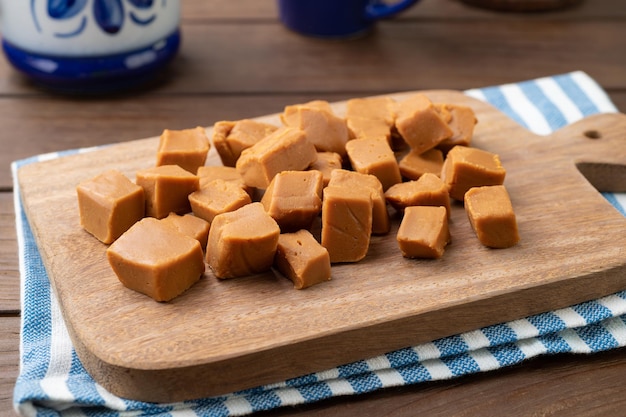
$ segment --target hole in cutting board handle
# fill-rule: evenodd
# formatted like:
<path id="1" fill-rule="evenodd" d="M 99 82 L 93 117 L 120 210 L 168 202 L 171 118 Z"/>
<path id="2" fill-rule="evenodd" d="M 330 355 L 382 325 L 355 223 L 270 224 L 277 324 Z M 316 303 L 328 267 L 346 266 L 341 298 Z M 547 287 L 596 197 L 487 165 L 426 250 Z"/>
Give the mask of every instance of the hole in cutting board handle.
<path id="1" fill-rule="evenodd" d="M 592 129 L 584 132 L 584 136 L 590 139 L 598 139 L 602 138 L 602 134 L 597 130 Z"/>

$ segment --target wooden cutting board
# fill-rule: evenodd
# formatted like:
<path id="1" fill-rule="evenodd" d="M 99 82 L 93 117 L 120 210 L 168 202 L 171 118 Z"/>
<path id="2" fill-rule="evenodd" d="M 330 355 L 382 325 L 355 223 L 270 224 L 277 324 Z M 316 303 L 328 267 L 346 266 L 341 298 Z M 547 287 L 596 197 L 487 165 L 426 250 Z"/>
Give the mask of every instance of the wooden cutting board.
<path id="1" fill-rule="evenodd" d="M 367 258 L 356 264 L 333 265 L 331 281 L 298 292 L 286 278 L 271 273 L 219 282 L 208 270 L 201 281 L 170 303 L 158 303 L 121 285 L 106 262 L 105 246 L 80 228 L 75 185 L 108 169 L 117 168 L 133 179 L 136 171 L 154 165 L 158 138 L 133 141 L 90 152 L 25 166 L 18 173 L 24 207 L 79 357 L 95 380 L 118 396 L 147 401 L 168 402 L 220 394 L 287 379 L 443 337 L 600 297 L 626 288 L 626 219 L 596 191 L 626 192 L 626 116 L 621 114 L 596 115 L 543 138 L 528 132 L 494 108 L 455 91 L 424 91 L 433 101 L 472 105 L 479 120 L 472 145 L 499 154 L 507 173 L 505 183 L 516 211 L 521 241 L 514 248 L 494 250 L 482 246 L 475 237 L 461 204 L 453 205 L 450 228 L 453 240 L 440 260 L 410 260 L 402 257 L 395 239 L 398 217 L 389 236 L 373 237 Z M 277 114 L 258 119 L 279 124 Z M 219 159 L 213 151 L 207 164 L 219 164 Z M 335 110 L 342 115 L 345 103 L 335 103 Z M 398 101 L 413 93 L 392 94 Z"/>

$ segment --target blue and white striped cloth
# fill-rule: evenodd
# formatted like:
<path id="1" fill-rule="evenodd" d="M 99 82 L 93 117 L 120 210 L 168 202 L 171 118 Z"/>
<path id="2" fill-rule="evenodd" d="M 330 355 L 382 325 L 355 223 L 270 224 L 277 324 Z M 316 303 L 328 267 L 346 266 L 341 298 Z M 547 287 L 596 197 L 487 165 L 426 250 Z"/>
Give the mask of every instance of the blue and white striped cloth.
<path id="1" fill-rule="evenodd" d="M 335 396 L 360 394 L 384 388 L 444 379 L 506 367 L 539 355 L 567 352 L 576 353 L 590 353 L 626 346 L 626 291 L 570 307 L 460 334 L 305 376 L 223 396 L 172 404 L 150 404 L 118 398 L 96 384 L 83 368 L 73 349 L 57 303 L 51 292 L 48 278 L 19 199 L 19 187 L 15 181 L 15 203 L 22 283 L 22 327 L 20 351 L 20 370 L 14 393 L 14 404 L 19 413 L 28 416 L 137 416 L 237 416 L 284 406 L 313 402 Z M 495 105 L 522 125 L 539 134 L 545 134 L 594 113 L 615 112 L 616 108 L 598 84 L 582 71 L 512 84 L 469 90 L 467 94 Z M 58 157 L 81 150 L 41 156 L 15 162 L 12 166 L 14 176 L 21 165 Z M 606 193 L 606 198 L 625 216 L 626 195 Z"/>

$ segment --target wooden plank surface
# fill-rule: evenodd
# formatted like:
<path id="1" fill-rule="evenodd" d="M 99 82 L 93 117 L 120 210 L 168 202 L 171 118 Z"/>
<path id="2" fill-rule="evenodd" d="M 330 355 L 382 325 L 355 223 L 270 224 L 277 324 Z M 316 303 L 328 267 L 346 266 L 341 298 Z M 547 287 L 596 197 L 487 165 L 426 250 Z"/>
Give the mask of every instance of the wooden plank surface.
<path id="1" fill-rule="evenodd" d="M 19 298 L 19 272 L 14 211 L 12 193 L 0 193 L 0 314 L 18 314 L 20 310 Z"/>
<path id="2" fill-rule="evenodd" d="M 10 317 L 0 316 L 0 416 L 7 416 L 14 415 L 12 412 L 12 405 L 13 387 L 18 374 L 19 336 L 19 329 L 20 321 L 19 317 Z"/>
<path id="3" fill-rule="evenodd" d="M 382 25 L 367 41 L 329 48 L 330 54 L 314 42 L 287 34 L 288 39 L 271 44 L 290 47 L 280 53 L 265 48 L 254 62 L 236 55 L 250 51 L 249 41 L 262 48 L 248 33 L 263 37 L 285 34 L 278 25 L 273 0 L 183 0 L 183 29 L 187 40 L 203 47 L 183 48 L 181 63 L 174 66 L 171 83 L 149 91 L 113 99 L 80 99 L 54 96 L 28 85 L 0 56 L 0 201 L 0 232 L 1 324 L 8 320 L 15 331 L 1 325 L 0 339 L 2 359 L 15 373 L 0 371 L 0 411 L 0 415 L 10 415 L 10 399 L 16 372 L 19 284 L 10 177 L 8 165 L 11 160 L 45 152 L 115 142 L 157 134 L 165 120 L 185 126 L 244 115 L 256 116 L 279 110 L 283 103 L 318 98 L 337 100 L 355 95 L 429 88 L 470 88 L 583 69 L 600 82 L 621 111 L 626 111 L 626 55 L 615 52 L 623 49 L 626 12 L 621 0 L 588 0 L 578 7 L 554 13 L 525 14 L 499 13 L 467 7 L 459 0 L 422 0 L 419 6 Z M 323 404 L 271 412 L 263 415 L 411 415 L 437 412 L 458 415 L 500 415 L 511 410 L 528 410 L 527 414 L 620 415 L 625 407 L 616 398 L 624 398 L 623 367 L 626 360 L 622 349 L 602 355 L 545 358 L 517 368 L 433 385 L 387 390 L 379 394 L 331 400 Z M 283 53 L 293 57 L 288 63 L 299 69 L 310 64 L 309 54 L 322 51 L 332 65 L 332 71 L 304 69 L 317 77 L 312 85 L 306 77 L 293 78 L 275 88 L 265 81 L 281 76 L 286 70 L 267 64 Z M 383 68 L 373 59 L 386 58 L 382 53 L 392 41 L 393 75 L 400 74 L 401 82 L 366 68 L 355 68 L 353 62 Z M 254 80 L 242 84 L 228 72 L 235 66 L 243 64 L 251 69 L 245 76 Z M 215 48 L 213 41 L 190 39 L 212 33 L 233 49 Z M 452 62 L 459 68 L 439 71 L 442 65 Z M 414 54 L 428 61 L 428 66 L 415 62 Z M 483 65 L 504 62 L 505 68 Z M 490 37 L 474 31 L 482 26 Z M 374 52 L 366 50 L 366 42 L 377 48 Z M 85 124 L 90 133 L 76 127 Z"/>
<path id="4" fill-rule="evenodd" d="M 180 55 L 173 65 L 171 81 L 160 88 L 158 94 L 235 93 L 291 93 L 295 91 L 318 92 L 384 93 L 431 88 L 461 89 L 485 86 L 483 80 L 488 79 L 492 85 L 578 70 L 587 71 L 608 90 L 621 85 L 620 66 L 624 59 L 621 55 L 610 53 L 621 46 L 621 22 L 607 19 L 578 22 L 578 32 L 562 30 L 569 22 L 539 21 L 529 26 L 526 21 L 489 20 L 484 22 L 466 21 L 401 21 L 381 23 L 376 31 L 370 35 L 347 42 L 324 42 L 292 33 L 276 22 L 254 22 L 247 24 L 245 33 L 237 22 L 205 24 L 194 21 L 185 26 L 183 34 L 186 40 L 182 45 Z M 0 72 L 7 75 L 0 80 L 0 94 L 33 94 L 32 86 L 1 61 Z M 593 64 L 601 60 L 607 64 L 601 68 Z M 508 72 L 501 71 L 502 66 L 508 66 Z M 559 51 L 557 60 L 553 51 Z"/>
<path id="5" fill-rule="evenodd" d="M 173 401 L 225 393 L 297 376 L 453 334 L 596 298 L 626 288 L 626 220 L 580 174 L 576 166 L 580 161 L 616 167 L 607 182 L 601 169 L 594 183 L 610 184 L 608 191 L 626 191 L 626 145 L 622 133 L 626 128 L 626 115 L 601 115 L 576 123 L 547 138 L 533 135 L 492 107 L 454 91 L 428 91 L 433 102 L 472 105 L 479 120 L 472 144 L 498 154 L 507 170 L 506 184 L 516 210 L 522 242 L 508 250 L 486 250 L 475 238 L 461 204 L 453 207 L 451 223 L 452 242 L 442 260 L 432 262 L 403 259 L 398 250 L 394 232 L 372 240 L 368 256 L 360 263 L 334 265 L 332 282 L 304 291 L 294 291 L 290 282 L 271 273 L 221 282 L 208 270 L 203 280 L 169 304 L 159 304 L 120 285 L 105 259 L 105 246 L 79 228 L 75 185 L 108 169 L 118 169 L 133 179 L 136 171 L 153 165 L 158 139 L 131 142 L 93 152 L 27 166 L 18 171 L 26 212 L 83 363 L 104 386 L 119 395 L 149 401 L 166 398 Z M 592 141 L 583 134 L 590 130 L 601 132 L 602 139 Z M 262 119 L 280 125 L 277 116 Z M 413 92 L 393 97 L 401 101 Z M 342 116 L 341 102 L 334 109 Z M 162 333 L 163 326 L 177 331 Z M 205 315 L 210 304 L 211 320 Z M 217 155 L 208 164 L 219 163 Z"/>

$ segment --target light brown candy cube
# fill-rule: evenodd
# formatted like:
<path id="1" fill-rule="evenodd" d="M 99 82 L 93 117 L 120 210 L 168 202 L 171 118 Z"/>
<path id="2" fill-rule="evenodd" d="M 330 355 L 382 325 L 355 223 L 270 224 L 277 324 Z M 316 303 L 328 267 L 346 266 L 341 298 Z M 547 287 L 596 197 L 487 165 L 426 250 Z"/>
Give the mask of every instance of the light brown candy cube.
<path id="1" fill-rule="evenodd" d="M 328 251 L 317 241 L 309 231 L 305 230 L 301 230 L 296 232 L 281 234 L 279 237 L 275 261 L 276 268 L 284 275 L 292 281 L 295 289 L 303 289 L 322 282 L 331 280 L 331 265 Z"/>
<path id="2" fill-rule="evenodd" d="M 179 214 L 184 214 L 191 211 L 188 195 L 197 190 L 199 186 L 199 181 L 197 176 L 185 170 L 177 165 L 165 165 L 154 167 L 141 170 L 136 173 L 136 181 L 144 190 L 146 202 L 146 216 L 154 217 L 158 219 L 164 218 L 172 212 Z"/>
<path id="3" fill-rule="evenodd" d="M 240 185 L 234 182 L 220 179 L 214 179 L 202 188 L 192 193 L 188 197 L 194 215 L 211 223 L 217 214 L 233 211 L 247 204 L 251 203 L 251 198 Z"/>
<path id="4" fill-rule="evenodd" d="M 389 187 L 402 181 L 398 163 L 394 154 L 387 140 L 380 138 L 376 139 L 372 138 L 363 138 L 361 139 L 353 139 L 346 144 L 346 150 L 354 170 L 360 173 L 373 175 L 378 178 L 382 185 L 384 190 L 388 189 Z"/>
<path id="5" fill-rule="evenodd" d="M 416 180 L 426 173 L 431 173 L 440 176 L 444 160 L 443 154 L 441 150 L 434 148 L 421 153 L 410 150 L 398 163 L 401 175 L 410 180 Z"/>
<path id="6" fill-rule="evenodd" d="M 335 186 L 330 185 L 323 190 L 322 219 L 321 244 L 329 251 L 331 263 L 346 262 L 358 262 L 367 255 L 372 231 L 372 209 L 373 205 L 370 193 L 365 192 L 361 189 Z"/>
<path id="7" fill-rule="evenodd" d="M 108 260 L 113 270 L 122 284 L 131 289 L 149 296 L 157 301 L 168 301 L 180 295 L 200 279 L 205 270 L 204 255 L 200 244 L 197 240 L 178 232 L 171 227 L 154 218 L 144 218 L 133 226 L 110 246 L 106 252 Z"/>
<path id="8" fill-rule="evenodd" d="M 280 117 L 284 125 L 304 131 L 308 140 L 313 144 L 318 151 L 325 152 L 335 152 L 345 156 L 345 145 L 349 138 L 349 133 L 345 120 L 335 115 L 327 101 L 317 100 L 308 103 L 286 106 Z"/>
<path id="9" fill-rule="evenodd" d="M 449 242 L 450 238 L 447 215 L 444 207 L 424 206 L 414 206 L 406 208 L 397 235 L 397 240 L 401 251 L 404 257 L 411 258 L 439 258 L 444 255 L 445 247 Z"/>
<path id="10" fill-rule="evenodd" d="M 268 271 L 272 266 L 277 247 L 280 230 L 278 224 L 265 211 L 261 203 L 251 203 L 232 212 L 224 213 L 216 216 L 211 225 L 206 253 L 207 262 L 217 278 L 222 279 L 240 277 Z"/>
<path id="11" fill-rule="evenodd" d="M 292 232 L 302 229 L 309 229 L 321 210 L 322 198 L 323 178 L 321 172 L 313 170 L 314 171 L 283 171 L 275 176 L 260 201 L 269 215 L 276 220 L 282 232 Z"/>
<path id="12" fill-rule="evenodd" d="M 507 248 L 516 245 L 519 241 L 519 236 L 516 218 L 509 195 L 505 187 L 501 185 L 471 188 L 465 195 L 465 209 L 471 224 L 479 240 L 483 245 L 494 248 Z"/>
<path id="13" fill-rule="evenodd" d="M 238 121 L 220 121 L 214 124 L 213 129 L 213 142 L 222 162 L 225 166 L 234 167 L 242 151 L 254 145 L 262 139 L 275 131 L 278 127 L 270 124 L 248 119 L 243 119 Z"/>
<path id="14" fill-rule="evenodd" d="M 391 226 L 389 214 L 387 210 L 386 201 L 383 188 L 378 178 L 372 175 L 341 169 L 337 169 L 332 172 L 328 186 L 345 187 L 369 194 L 372 200 L 372 233 L 378 235 L 388 233 Z"/>
<path id="15" fill-rule="evenodd" d="M 179 215 L 175 213 L 171 213 L 160 221 L 185 235 L 191 237 L 199 241 L 203 250 L 206 248 L 210 224 L 205 220 L 191 214 Z"/>
<path id="16" fill-rule="evenodd" d="M 446 158 L 442 167 L 441 178 L 448 187 L 450 196 L 456 200 L 463 201 L 465 192 L 472 187 L 494 185 L 500 185 L 504 182 L 506 171 L 501 163 L 498 155 L 493 153 L 475 148 L 471 148 L 463 146 L 456 146 L 451 149 Z"/>
<path id="17" fill-rule="evenodd" d="M 145 205 L 144 192 L 143 188 L 135 184 L 120 172 L 115 170 L 110 170 L 79 184 L 76 189 L 77 193 L 80 219 L 81 226 L 88 232 L 104 243 L 108 245 L 144 216 Z"/>
<path id="18" fill-rule="evenodd" d="M 205 129 L 201 127 L 197 127 L 193 129 L 175 130 L 165 129 L 160 137 L 157 155 L 156 166 L 167 165 L 177 165 L 191 173 L 195 174 L 198 168 L 205 164 L 210 145 Z"/>
<path id="19" fill-rule="evenodd" d="M 382 97 L 358 98 L 348 100 L 346 104 L 346 121 L 350 134 L 350 138 L 385 138 L 389 143 L 391 139 L 391 130 L 394 125 L 395 119 L 395 101 L 389 97 L 384 96 Z"/>
<path id="20" fill-rule="evenodd" d="M 203 166 L 198 169 L 197 174 L 199 178 L 199 188 L 201 189 L 215 179 L 221 179 L 226 181 L 233 182 L 238 185 L 252 197 L 254 193 L 254 188 L 247 186 L 243 180 L 243 178 L 237 171 L 235 167 L 227 166 Z"/>
<path id="21" fill-rule="evenodd" d="M 470 146 L 473 136 L 474 129 L 477 122 L 477 119 L 474 112 L 470 107 L 456 104 L 441 104 L 450 113 L 450 120 L 448 124 L 452 131 L 452 136 L 449 138 L 444 140 L 437 145 L 438 149 L 442 150 L 445 155 L 451 148 L 458 145 L 461 146 Z"/>
<path id="22" fill-rule="evenodd" d="M 281 128 L 251 147 L 243 151 L 236 164 L 236 168 L 248 186 L 265 189 L 277 173 L 288 170 L 306 170 L 317 158 L 317 152 L 312 143 L 308 141 L 304 131 L 291 128 Z"/>
<path id="23" fill-rule="evenodd" d="M 450 199 L 447 187 L 439 177 L 433 174 L 427 173 L 422 176 L 417 180 L 400 183 L 393 186 L 385 192 L 386 199 L 392 206 L 398 210 L 403 210 L 411 206 L 444 206 L 450 218 Z"/>
<path id="24" fill-rule="evenodd" d="M 342 168 L 342 157 L 338 153 L 332 152 L 318 152 L 316 161 L 309 166 L 309 170 L 316 170 L 321 172 L 323 177 L 323 181 L 324 187 L 328 185 L 332 171 Z"/>
<path id="25" fill-rule="evenodd" d="M 407 144 L 417 153 L 422 153 L 436 146 L 444 140 L 451 137 L 453 133 L 448 124 L 445 115 L 440 114 L 440 112 L 426 96 L 422 94 L 417 94 L 397 104 L 397 115 L 395 125 L 398 131 Z"/>

